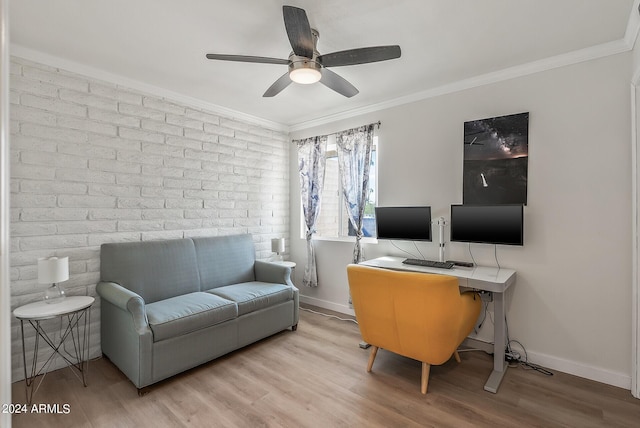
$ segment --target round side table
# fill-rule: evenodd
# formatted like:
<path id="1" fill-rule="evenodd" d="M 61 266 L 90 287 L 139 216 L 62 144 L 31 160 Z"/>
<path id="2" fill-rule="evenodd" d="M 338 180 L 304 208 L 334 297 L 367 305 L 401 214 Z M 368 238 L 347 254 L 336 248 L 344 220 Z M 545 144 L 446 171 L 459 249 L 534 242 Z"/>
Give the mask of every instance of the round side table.
<path id="1" fill-rule="evenodd" d="M 58 302 L 49 304 L 43 301 L 27 304 L 16 308 L 13 312 L 14 316 L 20 320 L 26 393 L 27 403 L 31 404 L 33 396 L 44 379 L 44 375 L 40 380 L 34 390 L 34 382 L 37 376 L 43 374 L 53 361 L 56 355 L 61 356 L 79 380 L 87 387 L 89 341 L 90 333 L 90 309 L 95 300 L 92 296 L 69 296 Z M 26 320 L 36 331 L 33 359 L 31 366 L 31 373 L 27 374 L 26 351 L 25 345 L 24 324 Z M 42 328 L 41 321 L 59 318 L 64 322 L 64 330 L 60 332 L 60 337 L 57 341 Z M 42 366 L 38 369 L 38 354 L 41 339 L 52 349 L 51 353 Z M 72 354 L 64 348 L 63 343 L 70 336 L 73 343 Z M 80 329 L 81 322 L 84 323 L 82 335 Z"/>
<path id="2" fill-rule="evenodd" d="M 295 269 L 296 265 L 296 263 L 295 262 L 287 261 L 275 261 L 271 263 L 274 263 L 279 264 L 284 266 L 289 267 L 293 270 Z"/>

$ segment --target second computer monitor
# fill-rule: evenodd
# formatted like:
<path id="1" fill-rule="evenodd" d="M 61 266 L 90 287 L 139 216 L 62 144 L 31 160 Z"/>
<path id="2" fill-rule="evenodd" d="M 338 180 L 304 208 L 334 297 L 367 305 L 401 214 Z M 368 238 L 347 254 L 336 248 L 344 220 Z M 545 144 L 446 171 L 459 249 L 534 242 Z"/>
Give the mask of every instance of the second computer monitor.
<path id="1" fill-rule="evenodd" d="M 523 205 L 452 205 L 450 227 L 451 232 L 450 241 L 455 242 L 484 243 L 523 246 Z"/>

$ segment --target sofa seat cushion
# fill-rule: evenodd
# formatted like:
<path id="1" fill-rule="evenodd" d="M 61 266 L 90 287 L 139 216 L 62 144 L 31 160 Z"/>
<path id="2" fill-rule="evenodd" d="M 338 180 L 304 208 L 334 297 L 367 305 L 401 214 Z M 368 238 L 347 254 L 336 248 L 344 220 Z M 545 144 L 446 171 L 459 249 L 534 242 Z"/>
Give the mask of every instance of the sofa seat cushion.
<path id="1" fill-rule="evenodd" d="M 209 293 L 199 292 L 194 292 L 152 303 L 145 306 L 148 320 L 155 342 L 178 336 L 238 317 L 237 303 Z"/>
<path id="2" fill-rule="evenodd" d="M 238 307 L 238 316 L 272 306 L 293 299 L 293 288 L 287 285 L 255 281 L 236 284 L 210 289 L 206 292 L 237 303 Z"/>

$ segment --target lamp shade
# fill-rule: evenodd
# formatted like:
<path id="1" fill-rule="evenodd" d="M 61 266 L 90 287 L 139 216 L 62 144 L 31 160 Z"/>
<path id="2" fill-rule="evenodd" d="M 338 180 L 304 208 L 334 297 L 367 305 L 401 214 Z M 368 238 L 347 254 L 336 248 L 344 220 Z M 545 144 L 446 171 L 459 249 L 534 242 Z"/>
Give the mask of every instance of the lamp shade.
<path id="1" fill-rule="evenodd" d="M 274 238 L 271 240 L 271 244 L 272 252 L 279 253 L 283 253 L 285 250 L 285 239 L 283 238 Z"/>
<path id="2" fill-rule="evenodd" d="M 68 257 L 59 258 L 57 257 L 51 257 L 47 258 L 38 258 L 38 283 L 45 284 L 58 283 L 69 279 L 69 261 Z"/>

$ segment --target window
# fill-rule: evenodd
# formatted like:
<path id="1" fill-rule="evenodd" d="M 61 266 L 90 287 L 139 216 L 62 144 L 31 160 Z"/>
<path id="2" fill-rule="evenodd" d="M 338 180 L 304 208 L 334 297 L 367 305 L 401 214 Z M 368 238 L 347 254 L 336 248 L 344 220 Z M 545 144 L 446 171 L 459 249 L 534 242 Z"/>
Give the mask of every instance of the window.
<path id="1" fill-rule="evenodd" d="M 316 222 L 316 237 L 328 239 L 355 236 L 355 231 L 349 220 L 341 190 L 341 181 L 334 135 L 329 137 L 327 144 L 326 160 L 324 184 L 319 216 Z M 378 137 L 374 136 L 371 158 L 368 199 L 365 207 L 363 227 L 364 237 L 376 237 L 374 208 L 376 204 L 377 192 L 377 143 Z M 304 219 L 301 219 L 302 230 L 305 231 Z"/>

